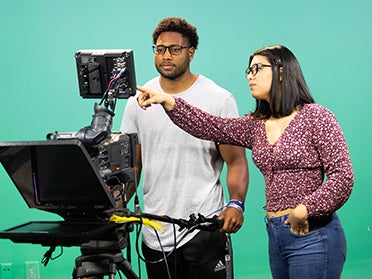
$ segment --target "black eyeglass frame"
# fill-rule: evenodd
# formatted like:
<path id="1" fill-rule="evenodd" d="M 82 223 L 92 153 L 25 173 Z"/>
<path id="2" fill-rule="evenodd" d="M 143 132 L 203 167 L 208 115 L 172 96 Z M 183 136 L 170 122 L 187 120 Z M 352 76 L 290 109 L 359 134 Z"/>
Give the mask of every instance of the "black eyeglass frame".
<path id="1" fill-rule="evenodd" d="M 154 54 L 159 55 L 164 55 L 168 48 L 170 54 L 173 55 L 180 55 L 182 53 L 182 49 L 190 48 L 191 46 L 173 45 L 168 46 L 162 45 L 153 45 L 152 47 Z M 174 47 L 179 48 L 180 48 L 180 52 L 178 53 L 174 53 Z M 157 47 L 163 47 L 164 49 L 160 54 L 158 51 Z"/>
<path id="2" fill-rule="evenodd" d="M 249 76 L 247 75 L 252 74 L 252 76 L 254 76 L 259 72 L 257 71 L 261 68 L 259 67 L 272 67 L 272 65 L 264 64 L 260 63 L 256 63 L 246 69 L 245 71 L 245 75 L 247 79 L 248 77 Z"/>

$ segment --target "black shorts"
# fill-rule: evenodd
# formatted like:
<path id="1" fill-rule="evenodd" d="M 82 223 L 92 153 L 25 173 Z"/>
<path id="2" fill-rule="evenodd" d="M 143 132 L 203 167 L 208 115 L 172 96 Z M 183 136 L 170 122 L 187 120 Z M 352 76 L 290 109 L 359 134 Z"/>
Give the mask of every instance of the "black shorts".
<path id="1" fill-rule="evenodd" d="M 166 263 L 162 251 L 152 250 L 142 242 L 142 251 L 145 258 L 148 262 L 146 264 L 148 279 L 231 279 L 233 278 L 231 241 L 229 236 L 218 231 L 211 232 L 205 231 L 200 231 L 196 236 L 187 243 L 174 251 L 166 258 Z M 169 251 L 164 253 L 168 255 Z"/>

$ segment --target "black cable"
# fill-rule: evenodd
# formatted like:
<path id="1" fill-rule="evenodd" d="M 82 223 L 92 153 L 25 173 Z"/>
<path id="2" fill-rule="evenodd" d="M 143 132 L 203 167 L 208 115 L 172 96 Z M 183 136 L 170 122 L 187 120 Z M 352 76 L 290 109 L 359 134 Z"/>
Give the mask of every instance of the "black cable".
<path id="1" fill-rule="evenodd" d="M 55 250 L 56 246 L 51 246 L 47 252 L 44 255 L 41 261 L 41 263 L 46 267 L 50 260 L 54 260 L 60 257 L 63 253 L 63 246 L 60 246 L 61 250 L 60 254 L 54 257 L 52 257 L 52 255 Z"/>
<path id="2" fill-rule="evenodd" d="M 139 247 L 139 241 L 140 233 L 142 229 L 142 222 L 141 222 L 137 225 L 136 226 L 136 243 L 135 241 L 136 250 L 138 258 L 138 264 L 139 270 L 139 274 L 141 274 L 140 269 L 140 265 L 142 257 L 140 254 Z M 142 219 L 140 216 L 140 221 L 142 221 Z M 144 261 L 144 258 L 143 259 Z"/>
<path id="3" fill-rule="evenodd" d="M 161 243 L 161 242 L 158 232 L 154 229 L 156 236 L 162 252 L 164 261 L 166 268 L 168 276 L 169 279 L 171 279 L 171 276 L 169 267 L 167 259 L 167 255 L 166 255 L 162 244 Z M 170 255 L 169 253 L 168 257 Z"/>

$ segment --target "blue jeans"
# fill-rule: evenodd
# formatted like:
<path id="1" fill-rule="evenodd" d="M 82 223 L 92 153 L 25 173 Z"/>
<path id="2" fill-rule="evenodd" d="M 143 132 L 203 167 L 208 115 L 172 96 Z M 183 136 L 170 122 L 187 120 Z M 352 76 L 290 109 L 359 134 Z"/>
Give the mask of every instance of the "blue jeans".
<path id="1" fill-rule="evenodd" d="M 341 274 L 346 257 L 346 240 L 342 226 L 336 213 L 334 213 L 325 220 L 309 220 L 310 228 L 310 232 L 305 235 L 295 235 L 290 230 L 289 226 L 283 223 L 288 217 L 288 215 L 277 217 L 265 218 L 269 241 L 269 257 L 271 273 L 274 279 L 339 279 Z"/>

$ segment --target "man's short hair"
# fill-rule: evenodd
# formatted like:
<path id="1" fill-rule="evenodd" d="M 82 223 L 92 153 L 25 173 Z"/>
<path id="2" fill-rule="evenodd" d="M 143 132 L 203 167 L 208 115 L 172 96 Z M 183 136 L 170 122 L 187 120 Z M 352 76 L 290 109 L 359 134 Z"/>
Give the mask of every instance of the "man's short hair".
<path id="1" fill-rule="evenodd" d="M 190 24 L 184 19 L 176 17 L 169 17 L 160 21 L 158 25 L 154 31 L 152 35 L 153 39 L 153 43 L 156 44 L 157 41 L 160 34 L 164 32 L 177 32 L 179 33 L 189 41 L 189 46 L 194 48 L 197 49 L 199 37 L 198 36 L 196 27 Z"/>

